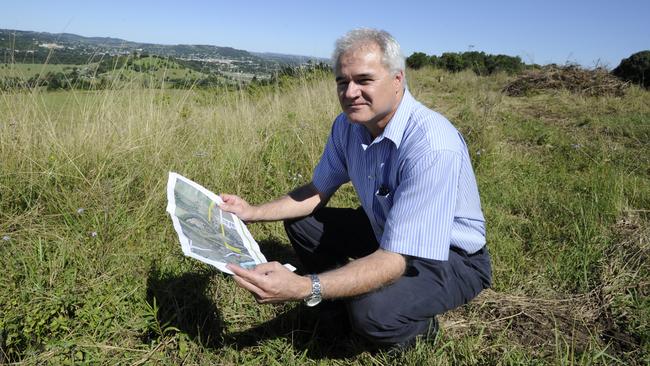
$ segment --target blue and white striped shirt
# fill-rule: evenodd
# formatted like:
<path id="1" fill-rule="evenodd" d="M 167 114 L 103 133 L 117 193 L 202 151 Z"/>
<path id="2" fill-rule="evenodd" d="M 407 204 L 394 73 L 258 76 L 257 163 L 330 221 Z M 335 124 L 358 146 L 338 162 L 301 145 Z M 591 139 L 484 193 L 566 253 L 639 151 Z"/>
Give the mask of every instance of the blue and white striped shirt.
<path id="1" fill-rule="evenodd" d="M 438 260 L 447 260 L 450 246 L 458 247 L 471 254 L 481 249 L 485 243 L 485 225 L 475 178 L 466 145 L 461 135 L 445 117 L 418 103 L 406 89 L 404 95 L 396 112 L 380 136 L 373 140 L 366 128 L 359 124 L 350 122 L 343 112 L 337 117 L 320 161 L 313 174 L 313 184 L 323 194 L 330 196 L 344 183 L 351 181 L 370 220 L 376 237 L 382 249 L 407 255 Z"/>

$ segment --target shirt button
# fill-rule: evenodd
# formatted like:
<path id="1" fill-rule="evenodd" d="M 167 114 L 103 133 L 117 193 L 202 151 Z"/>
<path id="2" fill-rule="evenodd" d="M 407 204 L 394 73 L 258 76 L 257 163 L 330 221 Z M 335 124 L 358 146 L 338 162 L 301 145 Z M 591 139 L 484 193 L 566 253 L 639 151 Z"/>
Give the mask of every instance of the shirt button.
<path id="1" fill-rule="evenodd" d="M 375 179 L 374 178 L 374 176 L 370 175 L 368 175 L 368 179 L 371 180 Z"/>

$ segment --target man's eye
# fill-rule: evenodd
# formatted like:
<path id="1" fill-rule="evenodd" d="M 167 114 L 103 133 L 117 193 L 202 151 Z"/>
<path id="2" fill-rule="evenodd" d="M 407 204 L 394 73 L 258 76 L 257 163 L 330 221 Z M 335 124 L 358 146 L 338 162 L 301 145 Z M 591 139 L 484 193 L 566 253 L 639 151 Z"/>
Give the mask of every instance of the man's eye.
<path id="1" fill-rule="evenodd" d="M 362 79 L 358 81 L 358 84 L 363 85 L 365 85 L 371 82 L 371 79 Z"/>

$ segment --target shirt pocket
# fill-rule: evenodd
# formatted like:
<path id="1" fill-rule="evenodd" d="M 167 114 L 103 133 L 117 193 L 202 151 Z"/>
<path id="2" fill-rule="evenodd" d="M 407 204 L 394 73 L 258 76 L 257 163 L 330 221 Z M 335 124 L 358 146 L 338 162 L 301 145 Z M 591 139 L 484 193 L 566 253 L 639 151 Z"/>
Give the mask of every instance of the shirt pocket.
<path id="1" fill-rule="evenodd" d="M 390 192 L 384 195 L 383 194 L 379 194 L 379 192 L 375 192 L 375 198 L 378 203 L 379 206 L 384 214 L 384 217 L 388 217 L 388 214 L 393 204 L 393 197 L 392 192 Z"/>

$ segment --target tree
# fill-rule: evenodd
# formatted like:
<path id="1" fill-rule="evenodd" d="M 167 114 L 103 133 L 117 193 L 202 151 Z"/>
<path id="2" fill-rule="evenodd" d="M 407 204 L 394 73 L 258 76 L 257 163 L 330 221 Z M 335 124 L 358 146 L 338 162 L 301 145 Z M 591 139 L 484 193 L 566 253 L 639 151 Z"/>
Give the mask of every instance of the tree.
<path id="1" fill-rule="evenodd" d="M 457 53 L 451 53 L 443 53 L 440 58 L 441 64 L 444 68 L 451 72 L 457 72 L 463 70 L 467 67 L 461 55 Z"/>
<path id="2" fill-rule="evenodd" d="M 520 57 L 516 56 L 498 55 L 489 55 L 486 60 L 486 65 L 488 73 L 491 74 L 496 72 L 503 71 L 511 74 L 519 72 L 524 69 L 524 65 Z"/>
<path id="3" fill-rule="evenodd" d="M 53 72 L 48 72 L 45 77 L 45 79 L 47 86 L 47 90 L 51 90 L 64 89 L 66 86 L 67 82 L 64 74 L 60 72 L 55 73 Z"/>
<path id="4" fill-rule="evenodd" d="M 435 55 L 433 55 L 429 57 L 429 64 L 433 66 L 433 67 L 440 68 L 442 67 L 441 62 L 439 57 Z"/>
<path id="5" fill-rule="evenodd" d="M 468 67 L 472 69 L 477 75 L 487 75 L 488 71 L 485 64 L 486 59 L 486 55 L 484 52 L 472 51 L 468 51 L 461 54 L 461 59 L 462 57 L 464 67 Z"/>
<path id="6" fill-rule="evenodd" d="M 413 54 L 406 59 L 406 65 L 411 68 L 415 69 L 419 69 L 424 66 L 428 64 L 429 64 L 429 58 L 425 53 L 419 52 L 414 52 Z"/>

